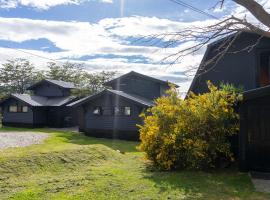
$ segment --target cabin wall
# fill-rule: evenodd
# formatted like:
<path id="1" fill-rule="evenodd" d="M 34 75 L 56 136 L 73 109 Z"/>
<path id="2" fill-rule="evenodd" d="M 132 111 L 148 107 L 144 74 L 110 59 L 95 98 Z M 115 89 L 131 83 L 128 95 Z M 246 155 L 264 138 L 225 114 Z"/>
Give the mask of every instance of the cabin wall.
<path id="1" fill-rule="evenodd" d="M 3 103 L 2 108 L 2 121 L 4 125 L 15 125 L 19 124 L 23 126 L 32 126 L 33 122 L 33 112 L 31 107 L 28 107 L 28 112 L 24 113 L 17 113 L 19 112 L 13 113 L 9 112 L 9 106 L 12 105 L 28 106 L 22 102 L 12 98 Z"/>
<path id="2" fill-rule="evenodd" d="M 154 99 L 160 97 L 164 90 L 167 90 L 164 88 L 161 89 L 160 86 L 162 84 L 153 81 L 136 76 L 127 76 L 119 80 L 119 82 L 113 84 L 112 87 L 115 90 L 119 90 L 123 91 L 127 93 L 135 94 L 149 99 Z"/>
<path id="3" fill-rule="evenodd" d="M 36 127 L 42 127 L 47 126 L 47 109 L 44 107 L 34 107 L 33 110 L 33 115 L 34 123 Z"/>
<path id="4" fill-rule="evenodd" d="M 206 82 L 209 80 L 216 85 L 220 85 L 221 82 L 233 84 L 238 87 L 243 87 L 244 90 L 248 90 L 253 89 L 258 87 L 258 69 L 257 61 L 258 63 L 257 52 L 261 49 L 270 49 L 270 40 L 266 38 L 262 38 L 260 42 L 251 52 L 245 51 L 233 54 L 227 54 L 215 65 L 217 66 L 209 65 L 207 68 L 208 71 L 205 73 L 198 71 L 199 76 L 197 76 L 191 86 L 190 90 L 196 93 L 203 93 L 208 91 Z M 228 51 L 233 51 L 240 50 L 248 46 L 257 42 L 259 36 L 252 34 L 248 34 L 244 33 L 235 42 L 232 48 Z M 205 61 L 206 61 L 214 57 L 216 54 L 217 45 L 211 45 L 206 52 Z"/>
<path id="5" fill-rule="evenodd" d="M 269 104 L 270 100 L 270 96 L 263 97 L 259 97 L 242 102 L 240 110 L 240 123 L 239 146 L 239 158 L 240 170 L 245 171 L 255 171 L 270 172 L 270 118 L 269 119 L 270 111 L 270 106 Z"/>
<path id="6" fill-rule="evenodd" d="M 44 83 L 38 86 L 34 89 L 34 94 L 40 96 L 52 97 L 56 97 L 69 96 L 70 94 L 69 90 L 68 89 L 64 89 L 58 86 L 52 84 L 46 83 Z"/>
<path id="7" fill-rule="evenodd" d="M 87 133 L 97 137 L 107 137 L 111 138 L 114 137 L 122 139 L 138 140 L 139 137 L 137 124 L 142 124 L 142 120 L 139 116 L 143 108 L 124 99 L 123 98 L 108 94 L 104 95 L 84 105 L 85 113 L 85 117 L 81 119 L 86 121 L 78 123 L 85 126 L 80 128 L 84 129 Z M 98 116 L 93 114 L 93 111 L 96 106 L 109 107 L 113 109 L 114 106 L 120 106 L 125 107 L 123 106 L 131 107 L 131 116 L 114 116 L 113 113 L 110 115 L 104 115 Z"/>

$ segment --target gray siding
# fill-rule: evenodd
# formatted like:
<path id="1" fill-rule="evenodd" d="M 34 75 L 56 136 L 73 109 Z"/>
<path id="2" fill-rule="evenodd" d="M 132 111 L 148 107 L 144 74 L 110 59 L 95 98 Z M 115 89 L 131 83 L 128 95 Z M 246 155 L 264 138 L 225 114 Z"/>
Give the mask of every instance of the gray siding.
<path id="1" fill-rule="evenodd" d="M 23 106 L 27 105 L 17 100 L 13 99 L 9 99 L 9 100 L 5 102 L 2 106 L 3 122 L 6 123 L 17 123 L 28 124 L 32 124 L 33 122 L 33 112 L 31 108 L 29 106 L 28 108 L 28 112 L 26 113 L 10 113 L 9 110 L 8 111 L 10 105 L 19 105 Z"/>
<path id="2" fill-rule="evenodd" d="M 44 83 L 40 85 L 35 88 L 34 93 L 35 95 L 51 97 L 55 97 L 68 96 L 70 92 L 69 91 L 68 89 L 64 89 L 58 86 L 52 84 L 46 83 Z"/>
<path id="3" fill-rule="evenodd" d="M 191 86 L 190 90 L 196 93 L 202 93 L 207 92 L 207 87 L 206 82 L 209 80 L 216 85 L 219 85 L 221 82 L 234 84 L 236 86 L 243 86 L 244 90 L 248 90 L 253 89 L 258 87 L 257 73 L 258 73 L 257 64 L 258 60 L 257 53 L 262 49 L 270 49 L 270 39 L 263 38 L 260 42 L 251 52 L 245 51 L 240 52 L 235 54 L 227 54 L 218 62 L 216 66 L 210 65 L 208 67 L 208 71 L 205 73 L 198 71 L 199 76 L 197 76 Z M 244 33 L 236 40 L 233 46 L 229 51 L 240 50 L 252 44 L 255 44 L 259 36 L 252 34 Z M 217 45 L 210 45 L 207 51 L 204 59 L 206 61 L 212 58 L 216 53 Z"/>
<path id="4" fill-rule="evenodd" d="M 112 85 L 112 88 L 115 90 L 119 90 L 123 91 L 127 93 L 135 94 L 149 99 L 154 99 L 160 97 L 161 93 L 164 89 L 162 88 L 161 90 L 160 85 L 162 84 L 153 81 L 136 76 L 127 76 L 118 80 L 118 82 Z"/>
<path id="5" fill-rule="evenodd" d="M 88 103 L 89 104 L 84 105 L 85 110 L 86 110 L 84 118 L 81 119 L 85 120 L 85 123 L 81 122 L 80 121 L 80 125 L 86 126 L 85 127 L 81 127 L 79 128 L 86 129 L 94 129 L 107 130 L 130 131 L 138 131 L 136 124 L 141 124 L 142 122 L 140 118 L 139 119 L 139 114 L 142 110 L 142 107 L 125 100 L 119 97 L 107 94 L 101 97 L 100 97 L 93 101 Z M 131 107 L 131 116 L 117 116 L 111 115 L 107 116 L 103 115 L 101 116 L 97 116 L 93 114 L 93 111 L 96 106 L 113 107 L 117 105 L 120 106 L 127 106 Z"/>

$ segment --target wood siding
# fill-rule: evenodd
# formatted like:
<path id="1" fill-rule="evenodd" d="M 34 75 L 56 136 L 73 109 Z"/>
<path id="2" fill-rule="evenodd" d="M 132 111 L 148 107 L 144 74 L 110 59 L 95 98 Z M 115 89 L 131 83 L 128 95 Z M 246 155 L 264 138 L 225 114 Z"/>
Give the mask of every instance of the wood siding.
<path id="1" fill-rule="evenodd" d="M 165 92 L 168 88 L 169 90 L 169 86 L 166 87 L 164 84 L 164 86 L 157 82 L 156 82 L 133 75 L 134 76 L 127 76 L 119 80 L 118 82 L 113 84 L 112 87 L 115 90 L 119 90 L 123 91 L 127 93 L 134 94 L 144 97 L 148 99 L 154 99 L 159 97 L 162 95 L 164 95 L 164 90 Z"/>
<path id="2" fill-rule="evenodd" d="M 85 113 L 85 117 L 80 118 L 86 122 L 84 122 L 78 123 L 82 125 L 83 125 L 82 129 L 94 129 L 109 130 L 132 131 L 138 131 L 138 127 L 135 125 L 143 123 L 139 117 L 139 115 L 143 108 L 140 106 L 124 99 L 123 98 L 108 94 L 106 94 L 84 105 Z M 93 111 L 96 106 L 109 107 L 113 108 L 115 106 L 125 107 L 123 106 L 131 107 L 131 116 L 119 116 L 109 115 L 104 115 L 98 116 L 93 114 Z"/>
<path id="3" fill-rule="evenodd" d="M 270 111 L 270 106 L 269 104 L 270 100 L 270 96 L 248 100 L 242 103 L 240 111 L 240 134 L 239 138 L 240 144 L 240 170 L 246 170 L 263 171 L 270 172 L 270 117 L 269 119 Z"/>
<path id="4" fill-rule="evenodd" d="M 11 105 L 28 106 L 22 102 L 12 98 L 11 98 L 5 102 L 2 106 L 3 123 L 17 123 L 28 124 L 32 124 L 33 122 L 33 112 L 31 108 L 32 107 L 28 107 L 28 112 L 24 113 L 21 113 L 17 112 L 13 113 L 9 112 L 9 106 Z"/>
<path id="5" fill-rule="evenodd" d="M 248 90 L 253 89 L 258 87 L 258 59 L 257 55 L 261 50 L 266 49 L 270 49 L 270 38 L 263 38 L 255 48 L 251 52 L 245 51 L 233 54 L 226 54 L 213 68 L 213 64 L 209 66 L 205 69 L 210 70 L 205 73 L 201 73 L 203 72 L 199 70 L 191 86 L 190 90 L 196 93 L 203 93 L 208 91 L 206 83 L 209 80 L 216 85 L 218 85 L 223 82 L 224 83 L 229 83 L 233 84 L 238 87 L 238 86 L 243 87 L 244 90 Z M 257 42 L 259 36 L 252 34 L 247 33 L 243 33 L 234 43 L 232 48 L 230 48 L 229 52 L 240 50 L 248 46 Z M 205 54 L 204 61 L 207 61 L 215 56 L 217 52 L 218 45 L 210 45 L 207 50 Z"/>
<path id="6" fill-rule="evenodd" d="M 48 83 L 43 83 L 35 88 L 34 93 L 36 95 L 41 96 L 52 97 L 56 97 L 69 96 L 70 94 L 69 89 L 64 89 L 56 85 L 55 85 Z"/>

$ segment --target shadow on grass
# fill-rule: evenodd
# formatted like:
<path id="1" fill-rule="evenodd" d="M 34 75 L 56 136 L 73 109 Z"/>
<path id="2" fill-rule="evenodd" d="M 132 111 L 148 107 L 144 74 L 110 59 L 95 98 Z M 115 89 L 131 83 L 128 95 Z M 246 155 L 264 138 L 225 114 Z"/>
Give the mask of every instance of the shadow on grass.
<path id="1" fill-rule="evenodd" d="M 26 128 L 6 127 L 2 127 L 0 130 L 3 131 L 25 131 L 44 132 L 49 133 L 56 134 L 56 137 L 61 139 L 64 143 L 69 143 L 81 145 L 101 144 L 115 150 L 119 150 L 122 152 L 137 152 L 139 151 L 135 148 L 140 143 L 136 142 L 121 140 L 115 139 L 111 139 L 97 138 L 87 136 L 82 133 L 75 132 L 69 131 L 56 130 L 45 128 Z"/>
<path id="2" fill-rule="evenodd" d="M 155 187 L 159 188 L 160 192 L 165 192 L 170 190 L 174 190 L 179 191 L 183 194 L 183 199 L 225 199 L 253 199 L 266 199 L 270 198 L 270 195 L 256 192 L 252 184 L 250 179 L 246 173 L 241 173 L 234 169 L 225 169 L 213 171 L 206 172 L 200 171 L 190 171 L 186 170 L 180 171 L 172 171 L 168 172 L 160 171 L 150 168 L 146 169 L 144 178 L 151 180 L 155 183 Z"/>
<path id="3" fill-rule="evenodd" d="M 68 132 L 64 132 L 60 131 L 59 133 L 58 131 L 58 136 L 63 138 L 67 139 L 67 142 L 70 143 L 81 145 L 101 144 L 106 146 L 115 150 L 119 150 L 123 152 L 137 152 L 136 146 L 140 143 L 137 142 L 135 142 L 120 140 L 114 139 L 96 138 L 87 136 L 82 133 Z"/>

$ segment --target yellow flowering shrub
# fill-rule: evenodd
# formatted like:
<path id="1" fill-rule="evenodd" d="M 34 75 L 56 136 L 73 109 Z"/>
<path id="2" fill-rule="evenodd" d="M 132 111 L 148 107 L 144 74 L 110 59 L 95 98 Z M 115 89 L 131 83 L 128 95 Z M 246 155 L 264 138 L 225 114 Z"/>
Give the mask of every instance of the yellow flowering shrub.
<path id="1" fill-rule="evenodd" d="M 228 138 L 233 135 L 238 133 L 239 127 L 239 117 L 234 108 L 236 103 L 241 97 L 237 91 L 231 85 L 223 85 L 220 89 L 208 82 L 209 93 L 198 95 L 192 94 L 185 100 L 180 99 L 176 89 L 173 88 L 167 92 L 168 96 L 162 97 L 156 100 L 156 105 L 140 115 L 144 121 L 144 125 L 140 126 L 140 136 L 141 142 L 138 149 L 146 152 L 147 158 L 153 161 L 155 165 L 162 169 L 168 170 L 173 169 L 181 169 L 185 168 L 192 169 L 203 169 L 213 167 L 217 167 L 223 162 L 230 162 L 234 160 L 230 145 Z"/>

